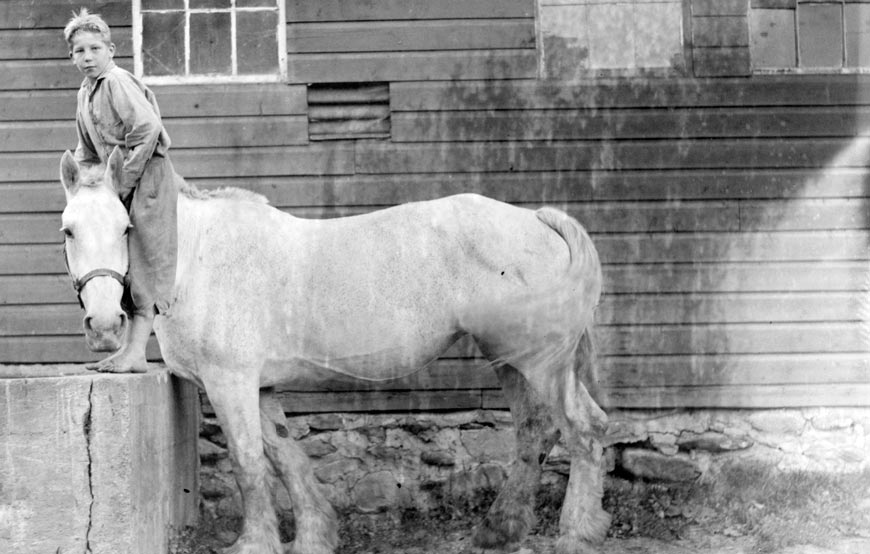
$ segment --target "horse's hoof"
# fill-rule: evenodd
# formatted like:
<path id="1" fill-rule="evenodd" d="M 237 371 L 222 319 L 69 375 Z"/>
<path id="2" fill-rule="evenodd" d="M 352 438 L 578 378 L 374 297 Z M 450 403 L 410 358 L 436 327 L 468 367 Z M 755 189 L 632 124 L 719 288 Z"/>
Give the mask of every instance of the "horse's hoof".
<path id="1" fill-rule="evenodd" d="M 220 551 L 221 554 L 284 554 L 279 544 L 271 544 L 255 543 L 251 541 L 240 539 L 230 546 Z"/>
<path id="2" fill-rule="evenodd" d="M 298 540 L 284 545 L 284 554 L 334 554 L 334 549 L 328 545 L 311 543 L 304 544 L 300 544 Z"/>
<path id="3" fill-rule="evenodd" d="M 595 509 L 586 519 L 585 524 L 582 529 L 578 530 L 577 534 L 587 541 L 593 544 L 600 544 L 605 540 L 612 521 L 611 515 L 606 511 L 600 507 Z"/>
<path id="4" fill-rule="evenodd" d="M 534 516 L 530 508 L 509 513 L 505 512 L 490 512 L 479 526 L 474 531 L 473 541 L 475 546 L 486 549 L 504 549 L 508 546 L 519 543 L 527 534 L 532 525 Z"/>
<path id="5" fill-rule="evenodd" d="M 593 544 L 573 535 L 568 536 L 560 536 L 556 543 L 554 553 L 557 554 L 600 554 L 600 548 Z"/>

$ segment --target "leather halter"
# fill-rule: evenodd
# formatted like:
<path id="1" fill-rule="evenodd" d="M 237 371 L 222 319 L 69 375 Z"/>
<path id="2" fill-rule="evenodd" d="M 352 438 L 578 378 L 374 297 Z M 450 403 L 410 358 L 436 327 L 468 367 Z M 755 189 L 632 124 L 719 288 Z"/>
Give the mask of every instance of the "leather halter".
<path id="1" fill-rule="evenodd" d="M 111 277 L 121 284 L 125 290 L 129 284 L 129 276 L 107 268 L 100 268 L 94 269 L 88 272 L 80 278 L 75 278 L 72 274 L 70 270 L 66 246 L 66 242 L 64 242 L 63 249 L 63 255 L 66 268 L 68 273 L 72 280 L 72 285 L 76 292 L 81 309 L 85 309 L 81 296 L 81 291 L 88 282 L 94 278 L 102 276 Z"/>

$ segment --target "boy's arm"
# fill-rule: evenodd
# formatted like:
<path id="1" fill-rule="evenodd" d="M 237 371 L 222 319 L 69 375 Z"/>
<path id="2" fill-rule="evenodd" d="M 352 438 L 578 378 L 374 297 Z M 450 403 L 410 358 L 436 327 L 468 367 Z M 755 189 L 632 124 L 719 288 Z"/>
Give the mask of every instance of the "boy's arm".
<path id="1" fill-rule="evenodd" d="M 128 151 L 122 171 L 122 190 L 128 190 L 135 187 L 143 172 L 146 164 L 153 154 L 163 128 L 162 122 L 158 114 L 141 89 L 136 83 L 129 79 L 107 79 L 111 96 L 111 103 L 124 125 L 125 133 L 125 145 Z"/>
<path id="2" fill-rule="evenodd" d="M 76 120 L 76 130 L 78 138 L 78 144 L 76 148 L 74 156 L 77 162 L 87 164 L 99 164 L 100 160 L 99 156 L 82 120 L 81 114 L 77 113 Z"/>

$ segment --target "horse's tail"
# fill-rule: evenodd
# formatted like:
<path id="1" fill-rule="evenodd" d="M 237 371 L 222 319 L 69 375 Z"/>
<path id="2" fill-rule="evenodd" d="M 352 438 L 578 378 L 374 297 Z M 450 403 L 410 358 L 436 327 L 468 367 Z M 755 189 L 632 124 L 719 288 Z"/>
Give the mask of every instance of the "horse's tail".
<path id="1" fill-rule="evenodd" d="M 573 301 L 576 315 L 582 318 L 573 322 L 582 325 L 584 329 L 590 326 L 593 313 L 600 299 L 603 281 L 600 260 L 592 240 L 579 222 L 564 212 L 551 207 L 544 207 L 535 212 L 538 219 L 558 233 L 568 245 L 570 259 L 569 266 L 562 284 L 568 289 L 566 301 L 570 305 Z"/>
<path id="2" fill-rule="evenodd" d="M 504 298 L 475 310 L 463 323 L 463 327 L 474 336 L 486 356 L 497 363 L 508 363 L 522 370 L 547 365 L 590 350 L 590 337 L 584 337 L 591 329 L 595 311 L 601 295 L 602 277 L 600 261 L 591 239 L 579 222 L 562 211 L 552 208 L 541 208 L 536 213 L 539 220 L 559 234 L 568 246 L 570 260 L 566 272 L 549 286 L 511 298 Z M 596 376 L 587 374 L 595 368 L 577 369 L 586 374 L 585 381 Z"/>

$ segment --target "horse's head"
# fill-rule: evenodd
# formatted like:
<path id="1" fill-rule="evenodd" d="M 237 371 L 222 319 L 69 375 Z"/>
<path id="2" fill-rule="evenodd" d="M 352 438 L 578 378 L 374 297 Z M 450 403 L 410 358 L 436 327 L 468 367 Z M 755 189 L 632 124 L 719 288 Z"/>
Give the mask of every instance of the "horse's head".
<path id="1" fill-rule="evenodd" d="M 105 167 L 93 167 L 79 166 L 69 151 L 64 153 L 60 166 L 60 177 L 66 196 L 67 203 L 62 215 L 62 231 L 65 235 L 65 254 L 69 272 L 85 313 L 83 324 L 88 348 L 93 351 L 115 351 L 120 347 L 127 329 L 127 315 L 121 306 L 125 278 L 128 268 L 127 232 L 130 227 L 130 219 L 118 195 L 117 185 L 124 160 L 123 152 L 116 147 Z"/>

